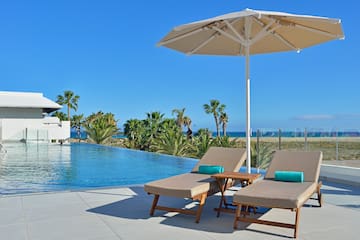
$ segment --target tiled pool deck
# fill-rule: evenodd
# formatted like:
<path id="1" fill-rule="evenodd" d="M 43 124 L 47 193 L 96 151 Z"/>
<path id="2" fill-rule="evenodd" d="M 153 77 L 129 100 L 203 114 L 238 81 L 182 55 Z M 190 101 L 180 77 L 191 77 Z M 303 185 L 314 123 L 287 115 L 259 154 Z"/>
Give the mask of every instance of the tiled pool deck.
<path id="1" fill-rule="evenodd" d="M 149 217 L 149 209 L 153 198 L 145 193 L 142 186 L 106 189 L 14 196 L 0 196 L 0 239 L 33 240 L 73 239 L 77 240 L 88 239 L 98 240 L 141 239 L 199 239 L 210 240 L 219 239 L 223 240 L 230 239 L 288 239 L 292 234 L 292 230 L 255 224 L 249 225 L 240 223 L 237 231 L 232 229 L 234 215 L 226 213 L 217 218 L 213 208 L 218 205 L 219 196 L 209 197 L 199 224 L 194 224 L 194 217 L 173 213 L 155 212 L 155 217 Z M 360 234 L 359 220 L 360 216 L 360 188 L 326 182 L 322 188 L 325 202 L 323 208 L 306 206 L 302 208 L 300 222 L 299 239 L 321 239 L 332 240 L 357 239 Z M 271 210 L 263 216 L 271 219 L 292 222 L 294 218 L 294 213 L 287 210 Z M 182 206 L 184 200 L 164 198 L 161 201 L 170 201 L 172 205 Z M 314 200 L 309 200 L 308 204 L 318 203 Z"/>

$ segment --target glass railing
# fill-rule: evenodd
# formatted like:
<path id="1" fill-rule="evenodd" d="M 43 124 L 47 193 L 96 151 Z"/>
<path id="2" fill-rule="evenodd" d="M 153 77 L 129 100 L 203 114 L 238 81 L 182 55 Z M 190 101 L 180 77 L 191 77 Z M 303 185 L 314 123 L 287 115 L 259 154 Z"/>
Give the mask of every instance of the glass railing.
<path id="1" fill-rule="evenodd" d="M 292 130 L 286 129 L 287 130 L 279 129 L 259 129 L 252 133 L 252 153 L 254 160 L 254 164 L 262 168 L 266 167 L 272 153 L 277 150 L 300 150 L 311 151 L 318 150 L 323 152 L 323 160 L 360 160 L 360 130 L 335 130 L 313 129 L 296 129 Z"/>

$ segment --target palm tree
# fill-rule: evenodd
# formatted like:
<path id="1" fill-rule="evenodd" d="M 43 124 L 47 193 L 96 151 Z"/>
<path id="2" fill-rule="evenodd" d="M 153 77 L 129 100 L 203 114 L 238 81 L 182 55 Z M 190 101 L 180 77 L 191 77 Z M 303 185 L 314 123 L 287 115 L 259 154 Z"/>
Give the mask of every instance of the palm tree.
<path id="1" fill-rule="evenodd" d="M 66 114 L 62 112 L 57 111 L 55 112 L 51 115 L 51 116 L 59 118 L 60 121 L 66 121 L 68 118 Z"/>
<path id="2" fill-rule="evenodd" d="M 192 138 L 192 132 L 191 127 L 192 119 L 191 121 L 190 117 L 186 116 L 184 118 L 184 126 L 187 127 L 187 138 L 190 139 Z"/>
<path id="3" fill-rule="evenodd" d="M 227 124 L 229 119 L 227 113 L 223 112 L 221 112 L 220 115 L 220 123 L 222 124 L 223 136 L 226 137 L 226 132 Z"/>
<path id="4" fill-rule="evenodd" d="M 73 115 L 71 121 L 71 128 L 74 128 L 76 130 L 78 139 L 80 143 L 81 137 L 81 128 L 84 123 L 84 115 L 82 114 L 80 115 Z"/>
<path id="5" fill-rule="evenodd" d="M 147 147 L 149 148 L 152 144 L 153 140 L 156 138 L 160 131 L 160 126 L 163 120 L 164 114 L 163 114 L 159 112 L 149 112 L 148 114 L 147 112 L 147 117 L 144 122 L 147 136 L 146 135 L 148 142 Z"/>
<path id="6" fill-rule="evenodd" d="M 222 104 L 220 106 L 220 102 L 217 100 L 213 100 L 215 99 L 211 100 L 210 101 L 210 106 L 209 104 L 205 104 L 203 105 L 204 109 L 207 114 L 213 114 L 215 122 L 217 134 L 217 137 L 220 137 L 219 124 L 219 118 L 220 112 L 222 112 L 224 110 L 225 106 L 226 105 Z"/>
<path id="7" fill-rule="evenodd" d="M 146 140 L 145 138 L 146 134 L 145 129 L 145 125 L 144 120 L 133 119 L 127 120 L 124 126 L 124 133 L 127 138 L 126 142 L 126 147 L 131 148 L 133 148 L 143 150 L 145 149 L 145 144 Z"/>
<path id="8" fill-rule="evenodd" d="M 63 95 L 59 95 L 57 96 L 57 100 L 56 102 L 61 105 L 66 105 L 67 107 L 67 114 L 68 120 L 69 122 L 71 118 L 70 115 L 70 109 L 77 111 L 78 107 L 78 101 L 80 97 L 79 96 L 74 94 L 75 93 L 69 90 L 65 90 Z"/>
<path id="9" fill-rule="evenodd" d="M 142 124 L 142 121 L 137 119 L 128 119 L 124 125 L 124 135 L 130 140 L 132 140 L 136 138 L 138 133 L 139 133 L 139 129 Z"/>
<path id="10" fill-rule="evenodd" d="M 184 117 L 185 108 L 181 108 L 183 109 L 173 109 L 172 112 L 173 115 L 176 114 L 176 123 L 180 130 L 182 130 L 182 125 L 184 125 L 184 119 L 185 115 Z"/>
<path id="11" fill-rule="evenodd" d="M 105 115 L 104 113 L 104 117 L 109 124 L 113 125 L 117 125 L 117 121 L 119 120 L 115 120 L 115 115 L 112 113 L 106 113 Z"/>

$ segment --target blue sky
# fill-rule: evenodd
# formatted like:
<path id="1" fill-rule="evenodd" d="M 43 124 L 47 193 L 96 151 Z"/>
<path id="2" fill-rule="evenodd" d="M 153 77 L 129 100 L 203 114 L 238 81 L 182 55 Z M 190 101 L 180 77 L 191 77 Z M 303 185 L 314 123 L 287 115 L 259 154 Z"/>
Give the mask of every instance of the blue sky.
<path id="1" fill-rule="evenodd" d="M 229 118 L 229 131 L 245 131 L 245 62 L 243 57 L 187 56 L 169 49 L 156 47 L 156 43 L 175 26 L 247 8 L 323 16 L 342 19 L 346 40 L 334 41 L 306 49 L 299 53 L 293 52 L 257 55 L 251 57 L 251 111 L 253 128 L 285 128 L 360 129 L 360 60 L 360 32 L 358 14 L 359 3 L 355 0 L 338 1 L 310 0 L 295 1 L 291 0 L 193 0 L 172 1 L 166 0 L 101 1 L 97 0 L 27 1 L 0 1 L 0 91 L 19 91 L 42 92 L 47 97 L 53 100 L 65 90 L 71 90 L 80 96 L 78 113 L 87 115 L 100 110 L 114 113 L 121 126 L 129 118 L 145 118 L 145 112 L 160 111 L 170 118 L 172 109 L 186 107 L 186 113 L 193 121 L 194 129 L 205 127 L 214 130 L 213 118 L 203 112 L 203 104 L 214 98 L 225 104 Z"/>

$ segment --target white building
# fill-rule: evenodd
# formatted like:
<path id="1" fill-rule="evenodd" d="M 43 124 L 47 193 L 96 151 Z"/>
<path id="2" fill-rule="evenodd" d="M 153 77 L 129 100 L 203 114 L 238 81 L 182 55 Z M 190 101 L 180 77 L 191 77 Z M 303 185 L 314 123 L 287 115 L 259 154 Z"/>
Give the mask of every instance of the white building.
<path id="1" fill-rule="evenodd" d="M 45 97 L 44 97 L 42 93 L 7 92 L 0 92 L 0 141 L 34 141 L 57 142 L 67 141 L 70 137 L 70 121 L 61 121 L 56 117 L 49 117 L 48 114 L 63 107 Z"/>

